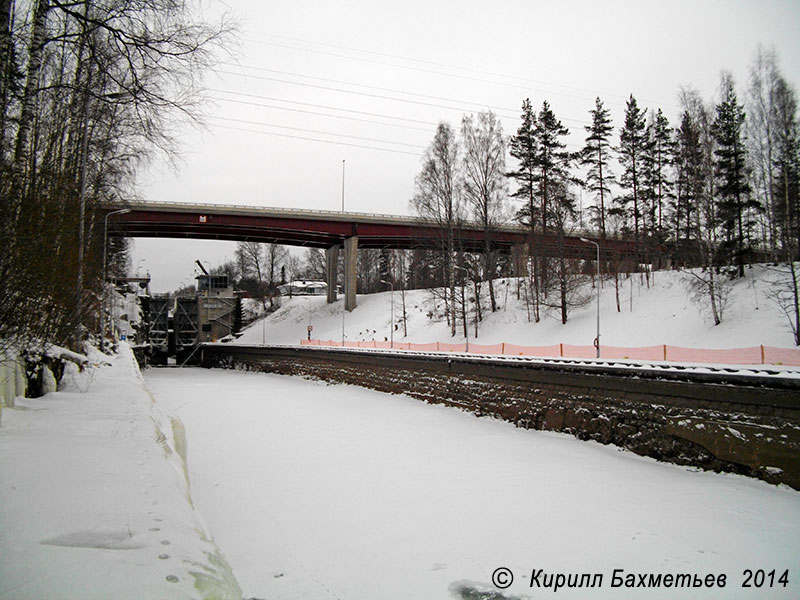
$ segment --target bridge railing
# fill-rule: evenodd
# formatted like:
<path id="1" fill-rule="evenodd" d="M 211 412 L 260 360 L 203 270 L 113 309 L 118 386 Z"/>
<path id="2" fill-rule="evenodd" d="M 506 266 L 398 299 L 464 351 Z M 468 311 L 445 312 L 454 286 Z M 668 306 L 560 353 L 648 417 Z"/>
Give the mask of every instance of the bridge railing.
<path id="1" fill-rule="evenodd" d="M 691 363 L 742 365 L 756 365 L 763 364 L 800 366 L 800 349 L 775 347 L 761 345 L 742 348 L 716 349 L 690 348 L 663 344 L 641 347 L 601 346 L 600 359 L 621 359 Z M 592 346 L 585 346 L 565 344 L 553 344 L 545 346 L 528 346 L 504 343 L 490 345 L 470 343 L 467 348 L 467 344 L 437 342 L 420 344 L 407 342 L 369 341 L 344 341 L 344 347 L 353 348 L 368 348 L 431 352 L 450 352 L 513 356 L 527 356 L 547 358 L 596 358 L 596 349 Z M 342 341 L 324 340 L 304 340 L 299 341 L 302 346 L 342 347 Z"/>

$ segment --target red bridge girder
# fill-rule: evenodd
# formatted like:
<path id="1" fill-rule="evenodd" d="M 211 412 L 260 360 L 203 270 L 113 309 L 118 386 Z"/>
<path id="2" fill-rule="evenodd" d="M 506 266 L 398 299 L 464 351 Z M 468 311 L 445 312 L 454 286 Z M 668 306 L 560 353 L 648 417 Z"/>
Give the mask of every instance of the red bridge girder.
<path id="1" fill-rule="evenodd" d="M 395 249 L 429 248 L 442 238 L 444 230 L 430 222 L 414 217 L 236 206 L 171 203 L 133 202 L 125 206 L 130 212 L 112 216 L 109 235 L 129 237 L 205 239 L 233 241 L 251 241 L 320 248 L 342 245 L 347 238 L 358 236 L 358 248 Z M 557 256 L 562 242 L 567 258 L 595 259 L 596 247 L 581 241 L 580 237 L 596 240 L 594 236 L 584 233 L 565 236 L 561 242 L 555 234 L 534 233 L 533 250 L 538 255 Z M 514 225 L 501 225 L 490 232 L 490 241 L 493 247 L 508 253 L 516 245 L 527 246 L 531 240 L 531 232 L 526 228 Z M 484 248 L 484 231 L 473 224 L 467 224 L 456 230 L 456 245 L 465 251 L 478 252 Z M 640 256 L 643 252 L 633 241 L 621 239 L 607 239 L 600 250 L 607 258 Z M 120 209 L 121 205 L 108 205 L 107 210 Z"/>

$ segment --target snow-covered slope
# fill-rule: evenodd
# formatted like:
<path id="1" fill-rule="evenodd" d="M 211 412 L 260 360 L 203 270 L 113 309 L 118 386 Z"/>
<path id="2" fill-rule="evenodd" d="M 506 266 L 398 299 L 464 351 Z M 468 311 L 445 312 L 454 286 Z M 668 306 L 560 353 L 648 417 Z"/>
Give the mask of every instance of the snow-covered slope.
<path id="1" fill-rule="evenodd" d="M 4 410 L 0 438 L 0 599 L 12 600 L 54 598 L 74 599 L 207 598 L 241 598 L 241 593 L 227 563 L 192 504 L 185 461 L 185 438 L 182 423 L 162 412 L 148 392 L 129 349 L 124 345 L 119 356 L 91 355 L 94 363 L 79 374 L 71 363 L 58 391 L 36 399 L 17 398 L 16 408 Z"/>
<path id="2" fill-rule="evenodd" d="M 733 348 L 760 345 L 793 348 L 793 337 L 786 318 L 769 295 L 781 273 L 763 266 L 748 268 L 747 277 L 733 283 L 721 325 L 714 326 L 706 306 L 692 301 L 689 286 L 690 274 L 673 271 L 656 271 L 648 288 L 640 275 L 620 279 L 621 312 L 617 312 L 613 281 L 605 281 L 601 293 L 601 337 L 604 345 L 635 347 L 662 344 L 699 348 Z M 281 308 L 248 328 L 238 342 L 244 344 L 296 344 L 305 337 L 309 323 L 313 328 L 313 339 L 341 341 L 344 329 L 345 340 L 389 340 L 390 334 L 391 292 L 358 296 L 358 308 L 343 315 L 343 298 L 328 306 L 325 297 L 305 297 L 283 298 Z M 556 311 L 544 312 L 539 324 L 528 320 L 524 297 L 518 298 L 516 279 L 496 281 L 499 310 L 492 314 L 488 308 L 488 301 L 484 301 L 484 320 L 480 323 L 477 340 L 471 324 L 470 341 L 488 344 L 504 342 L 530 346 L 562 343 L 589 346 L 596 335 L 596 306 L 592 287 L 588 284 L 582 292 L 591 299 L 586 305 L 574 309 L 563 326 Z M 404 336 L 401 293 L 394 292 L 395 341 L 420 343 L 464 341 L 461 324 L 454 339 L 442 316 L 442 302 L 434 300 L 430 291 L 414 290 L 405 293 L 408 334 Z"/>

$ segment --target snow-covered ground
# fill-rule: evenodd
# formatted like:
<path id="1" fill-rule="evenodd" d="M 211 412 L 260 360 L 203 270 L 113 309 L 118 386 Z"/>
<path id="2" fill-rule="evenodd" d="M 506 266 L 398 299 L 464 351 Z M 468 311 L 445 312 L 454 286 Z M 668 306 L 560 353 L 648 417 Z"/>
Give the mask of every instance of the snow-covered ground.
<path id="1" fill-rule="evenodd" d="M 605 281 L 601 294 L 601 337 L 604 345 L 634 347 L 664 344 L 694 348 L 736 348 L 762 345 L 794 348 L 793 337 L 787 320 L 770 296 L 780 275 L 774 269 L 756 265 L 748 269 L 746 277 L 733 283 L 721 325 L 714 326 L 708 310 L 691 300 L 688 283 L 692 275 L 674 271 L 658 271 L 653 274 L 654 283 L 648 289 L 639 275 L 621 279 L 621 312 L 617 313 L 613 281 Z M 245 330 L 239 344 L 296 344 L 306 337 L 308 324 L 313 327 L 313 339 L 341 341 L 344 324 L 345 340 L 388 340 L 390 336 L 391 292 L 357 296 L 358 308 L 343 316 L 343 298 L 328 306 L 323 296 L 283 298 L 281 308 Z M 515 279 L 497 281 L 498 312 L 491 314 L 486 301 L 477 341 L 470 326 L 470 341 L 484 344 L 507 343 L 534 346 L 556 344 L 591 345 L 596 333 L 596 305 L 593 300 L 572 312 L 566 325 L 561 324 L 559 315 L 553 311 L 545 313 L 539 323 L 529 322 L 524 299 L 517 299 Z M 437 342 L 463 342 L 463 331 L 460 326 L 456 338 L 451 338 L 449 328 L 441 315 L 442 308 L 440 299 L 437 319 L 428 318 L 429 314 L 437 313 L 436 303 L 429 292 L 422 290 L 406 291 L 407 337 L 403 330 L 401 294 L 394 292 L 395 341 L 420 343 Z M 594 290 L 587 285 L 583 294 L 593 296 Z"/>
<path id="2" fill-rule="evenodd" d="M 0 598 L 242 598 L 360 598 L 536 598 L 553 591 L 529 587 L 532 572 L 604 575 L 601 587 L 558 590 L 566 598 L 800 598 L 800 496 L 797 491 L 738 476 L 693 471 L 559 434 L 519 430 L 509 424 L 374 391 L 273 375 L 194 369 L 149 370 L 143 380 L 126 345 L 119 356 L 90 355 L 92 364 L 79 374 L 73 364 L 58 391 L 35 400 L 18 398 L 16 408 L 4 409 L 0 429 Z M 603 340 L 605 344 L 636 346 L 662 343 L 694 347 L 793 346 L 785 320 L 768 298 L 772 273 L 756 267 L 754 276 L 735 285 L 723 324 L 714 328 L 689 300 L 682 274 L 656 273 L 654 288 L 633 287 L 633 311 L 616 313 L 610 284 L 603 291 Z M 486 315 L 478 342 L 589 344 L 595 333 L 593 306 L 576 309 L 565 327 L 552 317 L 530 324 L 512 284 L 499 286 L 500 312 Z M 311 322 L 315 338 L 341 339 L 342 302 L 331 305 L 318 297 L 285 299 L 283 307 L 245 332 L 243 343 L 297 343 Z M 726 589 L 611 589 L 613 569 L 642 574 L 726 574 Z M 359 297 L 359 308 L 345 316 L 346 339 L 381 340 L 389 337 L 390 293 Z M 407 293 L 409 337 L 395 330 L 395 341 L 451 341 L 445 324 L 426 317 L 435 308 L 427 291 Z M 742 588 L 746 569 L 775 571 L 773 587 Z M 492 584 L 492 572 L 507 567 L 516 579 L 502 594 Z M 777 580 L 787 568 L 789 584 L 784 588 Z M 395 293 L 396 323 L 400 318 L 400 295 Z"/>
<path id="3" fill-rule="evenodd" d="M 154 404 L 128 348 L 123 345 L 121 355 L 109 358 L 96 352 L 90 357 L 94 363 L 79 374 L 72 362 L 59 390 L 38 399 L 16 398 L 16 408 L 3 410 L 0 432 L 0 598 L 10 600 L 33 599 L 62 599 L 241 598 L 241 593 L 222 554 L 192 504 L 183 458 L 182 425 Z"/>
<path id="4" fill-rule="evenodd" d="M 193 499 L 230 563 L 246 597 L 277 599 L 541 598 L 553 591 L 529 587 L 532 570 L 543 569 L 545 574 L 603 573 L 602 588 L 558 589 L 558 597 L 587 599 L 616 598 L 800 598 L 800 495 L 795 491 L 739 476 L 701 472 L 640 457 L 614 447 L 578 441 L 571 436 L 518 429 L 509 424 L 452 409 L 354 387 L 265 374 L 195 369 L 147 370 L 145 379 L 158 404 L 179 416 L 186 428 Z M 727 574 L 727 587 L 653 590 L 611 588 L 613 569 L 642 574 Z M 790 570 L 788 587 L 741 588 L 745 569 Z M 511 570 L 515 582 L 500 596 L 491 584 L 492 573 L 501 566 Z"/>

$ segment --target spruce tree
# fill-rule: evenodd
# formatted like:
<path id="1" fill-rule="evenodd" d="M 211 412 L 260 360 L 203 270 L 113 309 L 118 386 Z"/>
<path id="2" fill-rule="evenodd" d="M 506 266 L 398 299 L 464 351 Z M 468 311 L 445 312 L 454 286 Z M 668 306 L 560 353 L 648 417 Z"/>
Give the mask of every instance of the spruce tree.
<path id="1" fill-rule="evenodd" d="M 732 251 L 739 277 L 744 277 L 744 265 L 749 233 L 754 224 L 750 212 L 761 207 L 757 200 L 750 198 L 750 186 L 747 173 L 745 137 L 743 130 L 745 115 L 743 108 L 739 103 L 730 77 L 726 77 L 723 82 L 723 99 L 716 107 L 716 116 L 712 129 L 716 145 L 714 153 L 715 174 L 718 180 L 717 191 L 719 215 L 726 233 L 725 249 Z"/>
<path id="2" fill-rule="evenodd" d="M 597 96 L 595 108 L 590 111 L 593 122 L 585 127 L 587 134 L 585 146 L 581 153 L 581 161 L 588 169 L 585 185 L 589 191 L 594 193 L 598 202 L 594 209 L 595 213 L 595 220 L 598 226 L 599 236 L 603 242 L 606 238 L 606 204 L 610 199 L 611 195 L 609 187 L 614 180 L 614 176 L 610 169 L 611 151 L 610 138 L 613 131 L 609 111 L 603 107 L 603 102 Z"/>

